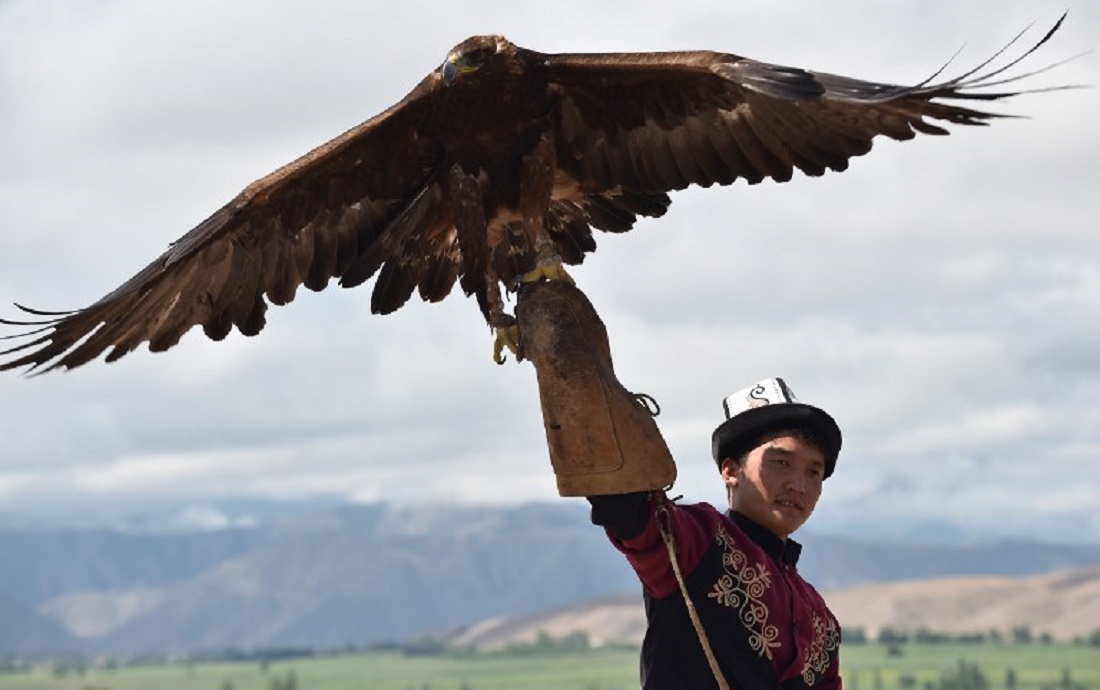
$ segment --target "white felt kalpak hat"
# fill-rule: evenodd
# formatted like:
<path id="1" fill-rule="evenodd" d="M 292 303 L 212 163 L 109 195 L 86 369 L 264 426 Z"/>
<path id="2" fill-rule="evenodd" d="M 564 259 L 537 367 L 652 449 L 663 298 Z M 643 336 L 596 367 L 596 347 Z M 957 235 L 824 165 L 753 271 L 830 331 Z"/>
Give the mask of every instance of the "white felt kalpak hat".
<path id="1" fill-rule="evenodd" d="M 841 430 L 833 418 L 821 409 L 798 401 L 782 378 L 769 378 L 725 397 L 723 406 L 727 420 L 716 428 L 712 436 L 712 452 L 719 467 L 725 458 L 740 458 L 760 436 L 768 432 L 789 428 L 806 428 L 821 441 L 826 466 L 824 476 L 829 477 L 833 472 L 842 442 Z"/>

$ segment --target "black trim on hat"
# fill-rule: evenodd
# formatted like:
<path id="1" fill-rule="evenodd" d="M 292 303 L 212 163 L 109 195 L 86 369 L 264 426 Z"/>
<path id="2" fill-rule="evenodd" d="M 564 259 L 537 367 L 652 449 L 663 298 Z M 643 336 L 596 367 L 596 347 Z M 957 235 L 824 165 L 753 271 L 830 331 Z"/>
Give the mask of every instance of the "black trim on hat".
<path id="1" fill-rule="evenodd" d="M 728 419 L 716 428 L 712 435 L 712 453 L 719 468 L 725 458 L 739 459 L 762 434 L 787 428 L 807 428 L 821 441 L 825 464 L 824 478 L 828 478 L 833 473 L 842 442 L 842 436 L 838 425 L 830 415 L 817 407 L 797 402 L 769 404 L 746 410 Z"/>

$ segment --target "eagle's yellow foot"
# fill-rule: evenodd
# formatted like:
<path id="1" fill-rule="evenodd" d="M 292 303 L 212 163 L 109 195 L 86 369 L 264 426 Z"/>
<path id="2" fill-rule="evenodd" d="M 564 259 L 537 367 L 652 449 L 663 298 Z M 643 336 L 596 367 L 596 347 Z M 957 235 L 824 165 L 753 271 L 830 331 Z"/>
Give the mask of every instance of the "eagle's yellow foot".
<path id="1" fill-rule="evenodd" d="M 541 280 L 561 280 L 573 285 L 575 282 L 565 269 L 561 261 L 554 261 L 550 263 L 538 266 L 534 269 L 522 275 L 519 280 L 524 283 L 531 282 L 537 282 Z"/>
<path id="2" fill-rule="evenodd" d="M 489 320 L 489 324 L 495 332 L 493 359 L 498 364 L 503 364 L 507 359 L 504 353 L 506 348 L 516 356 L 517 361 L 522 361 L 524 357 L 519 343 L 519 332 L 515 317 L 499 312 L 491 312 Z M 506 286 L 510 292 L 518 292 L 522 285 L 529 283 L 536 283 L 543 280 L 554 280 L 567 282 L 571 285 L 576 283 L 566 271 L 561 261 L 554 261 L 538 266 L 532 270 L 517 277 Z"/>
<path id="3" fill-rule="evenodd" d="M 554 261 L 554 262 L 537 266 L 536 268 L 526 273 L 517 276 L 510 282 L 506 286 L 510 293 L 517 293 L 522 284 L 529 283 L 534 283 L 544 280 L 559 280 L 567 282 L 571 285 L 575 285 L 574 279 L 569 275 L 561 261 Z"/>
<path id="4" fill-rule="evenodd" d="M 490 324 L 495 331 L 493 358 L 497 364 L 504 364 L 507 359 L 504 353 L 505 349 L 511 351 L 516 357 L 518 361 L 522 361 L 523 357 L 519 345 L 519 331 L 514 317 L 501 313 L 492 313 L 490 317 Z"/>

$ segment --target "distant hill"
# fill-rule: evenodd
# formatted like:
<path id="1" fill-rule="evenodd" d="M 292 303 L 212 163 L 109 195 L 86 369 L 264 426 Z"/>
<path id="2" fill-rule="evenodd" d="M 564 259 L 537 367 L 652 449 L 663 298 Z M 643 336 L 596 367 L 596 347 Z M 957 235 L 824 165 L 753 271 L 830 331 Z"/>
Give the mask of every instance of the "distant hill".
<path id="1" fill-rule="evenodd" d="M 995 629 L 1006 633 L 1017 626 L 1027 626 L 1034 635 L 1049 634 L 1055 639 L 1067 640 L 1087 636 L 1100 628 L 1100 567 L 1093 566 L 1060 571 L 1023 578 L 987 576 L 955 577 L 877 584 L 826 592 L 827 601 L 843 624 L 864 629 L 873 637 L 884 627 L 910 632 L 925 629 L 956 634 L 982 632 Z"/>
<path id="2" fill-rule="evenodd" d="M 183 533 L 131 533 L 106 530 L 0 532 L 0 599 L 10 602 L 10 611 L 0 606 L 0 631 L 13 616 L 40 631 L 36 649 L 70 650 L 75 643 L 88 652 L 179 651 L 203 649 L 297 646 L 328 648 L 404 640 L 426 631 L 456 629 L 496 616 L 512 618 L 599 597 L 638 590 L 635 576 L 599 530 L 591 525 L 583 501 L 509 507 L 356 505 L 328 509 L 253 528 Z M 801 571 L 822 588 L 964 574 L 1019 576 L 1100 563 L 1100 546 L 1058 546 L 1024 543 L 945 547 L 875 543 L 807 533 Z M 14 652 L 17 642 L 0 635 L 0 655 Z"/>
<path id="3" fill-rule="evenodd" d="M 0 656 L 11 656 L 36 655 L 77 650 L 81 648 L 82 643 L 55 621 L 39 615 L 8 599 L 0 597 Z"/>
<path id="4" fill-rule="evenodd" d="M 588 524 L 586 512 L 564 503 L 506 508 L 427 506 L 413 508 L 358 506 L 336 509 L 262 529 L 251 545 L 195 572 L 191 558 L 179 577 L 132 576 L 122 550 L 116 550 L 116 581 L 105 585 L 97 558 L 95 587 L 77 587 L 37 604 L 37 610 L 81 637 L 90 651 L 183 650 L 291 646 L 332 648 L 404 640 L 430 629 L 450 629 L 490 615 L 531 611 L 623 589 L 633 576 L 610 549 L 602 532 Z M 131 557 L 143 572 L 149 573 L 150 535 L 143 535 Z M 81 571 L 81 562 L 67 564 L 74 580 Z"/>
<path id="5" fill-rule="evenodd" d="M 979 576 L 942 578 L 859 586 L 823 593 L 844 628 L 862 628 L 873 638 L 883 628 L 912 633 L 922 629 L 942 633 L 984 633 L 996 629 L 1008 639 L 1011 629 L 1026 625 L 1035 636 L 1047 633 L 1057 640 L 1072 640 L 1100 629 L 1100 567 L 1093 566 L 1022 578 Z M 530 615 L 487 619 L 465 629 L 448 640 L 453 647 L 489 651 L 536 642 L 540 634 L 560 639 L 574 633 L 585 633 L 591 645 L 624 644 L 641 645 L 646 625 L 640 594 L 598 598 Z"/>

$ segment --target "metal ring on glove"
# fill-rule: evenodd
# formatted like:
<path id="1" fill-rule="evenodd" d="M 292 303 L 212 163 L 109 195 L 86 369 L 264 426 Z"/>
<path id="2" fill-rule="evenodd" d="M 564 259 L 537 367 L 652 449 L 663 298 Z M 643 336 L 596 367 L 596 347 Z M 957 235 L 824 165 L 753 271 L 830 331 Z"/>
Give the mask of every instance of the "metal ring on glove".
<path id="1" fill-rule="evenodd" d="M 646 409 L 652 417 L 657 417 L 660 413 L 660 407 L 656 400 L 651 396 L 645 393 L 633 393 L 632 395 L 639 404 Z"/>

